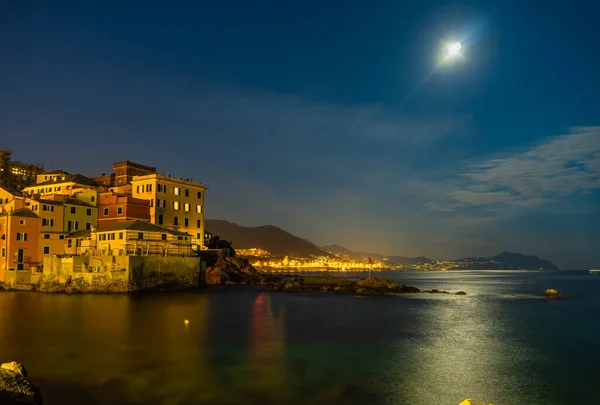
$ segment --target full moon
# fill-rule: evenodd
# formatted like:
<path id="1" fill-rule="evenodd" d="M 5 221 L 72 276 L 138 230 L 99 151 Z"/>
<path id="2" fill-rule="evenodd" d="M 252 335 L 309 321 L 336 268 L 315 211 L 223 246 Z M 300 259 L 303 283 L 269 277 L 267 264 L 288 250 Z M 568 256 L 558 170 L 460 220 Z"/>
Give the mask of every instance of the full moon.
<path id="1" fill-rule="evenodd" d="M 457 56 L 459 55 L 462 47 L 462 45 L 460 42 L 456 41 L 457 42 L 450 43 L 447 48 L 448 56 L 452 57 Z"/>

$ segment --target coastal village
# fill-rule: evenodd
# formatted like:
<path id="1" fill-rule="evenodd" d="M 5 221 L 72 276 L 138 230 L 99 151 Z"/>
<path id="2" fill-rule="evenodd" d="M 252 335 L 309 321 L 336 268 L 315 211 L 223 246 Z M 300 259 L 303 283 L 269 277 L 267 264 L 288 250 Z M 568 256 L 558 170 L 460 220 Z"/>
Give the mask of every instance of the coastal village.
<path id="1" fill-rule="evenodd" d="M 156 168 L 128 161 L 114 162 L 111 174 L 101 173 L 93 177 L 61 170 L 46 171 L 43 166 L 12 160 L 12 150 L 0 150 L 0 281 L 6 285 L 35 284 L 43 279 L 54 278 L 63 282 L 75 273 L 88 278 L 101 275 L 109 279 L 131 280 L 151 271 L 167 272 L 184 269 L 197 270 L 200 265 L 199 251 L 208 249 L 205 244 L 211 236 L 204 233 L 204 206 L 206 186 L 189 178 L 185 179 L 158 173 Z"/>

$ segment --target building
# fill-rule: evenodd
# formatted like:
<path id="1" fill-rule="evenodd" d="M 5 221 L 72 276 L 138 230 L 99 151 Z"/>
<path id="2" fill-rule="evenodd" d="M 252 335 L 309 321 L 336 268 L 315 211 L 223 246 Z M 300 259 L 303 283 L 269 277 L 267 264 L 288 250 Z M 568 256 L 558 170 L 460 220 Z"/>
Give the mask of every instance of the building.
<path id="1" fill-rule="evenodd" d="M 151 219 L 150 212 L 150 201 L 145 199 L 136 198 L 128 195 L 113 193 L 101 193 L 98 197 L 98 229 L 101 229 L 113 224 L 113 223 L 138 219 L 149 223 Z"/>
<path id="2" fill-rule="evenodd" d="M 6 271 L 17 270 L 32 270 L 40 265 L 39 254 L 39 240 L 38 236 L 41 219 L 32 211 L 26 208 L 23 208 L 4 212 L 0 216 L 0 281 L 4 283 Z"/>
<path id="3" fill-rule="evenodd" d="M 151 223 L 187 233 L 193 236 L 200 247 L 204 246 L 204 193 L 207 187 L 202 184 L 187 180 L 175 178 L 159 174 L 154 174 L 143 176 L 135 176 L 132 181 L 132 193 L 133 197 L 150 200 L 150 207 Z"/>
<path id="4" fill-rule="evenodd" d="M 79 255 L 104 256 L 121 256 L 125 255 L 136 256 L 180 256 L 187 257 L 196 255 L 193 249 L 194 239 L 188 234 L 152 224 L 139 220 L 127 220 L 113 223 L 102 229 L 86 230 L 73 233 L 67 237 L 67 253 Z"/>
<path id="5" fill-rule="evenodd" d="M 68 176 L 71 174 L 67 172 L 62 170 L 52 170 L 54 171 L 40 173 L 36 176 L 36 180 L 35 184 L 37 184 L 45 182 L 51 180 L 55 180 L 55 181 L 63 177 L 64 176 Z"/>
<path id="6" fill-rule="evenodd" d="M 97 183 L 93 180 L 80 174 L 63 174 L 61 175 L 54 175 L 51 179 L 43 181 L 32 186 L 26 187 L 22 190 L 24 194 L 31 195 L 29 196 L 36 195 L 43 196 L 55 194 L 66 195 L 72 195 L 76 190 L 85 189 L 95 189 Z"/>
<path id="7" fill-rule="evenodd" d="M 43 166 L 34 164 L 30 164 L 11 160 L 12 155 L 12 151 L 8 149 L 0 149 L 0 187 L 17 190 L 19 190 L 36 183 L 36 176 L 44 171 Z"/>
<path id="8" fill-rule="evenodd" d="M 39 231 L 39 253 L 41 259 L 45 255 L 49 255 L 65 253 L 65 240 L 68 232 L 64 230 L 64 221 L 65 206 L 61 201 L 27 198 L 26 199 L 25 205 L 38 216 L 41 220 Z"/>
<path id="9" fill-rule="evenodd" d="M 4 187 L 0 187 L 0 212 L 2 212 L 2 207 L 7 204 L 14 200 L 16 198 L 22 198 L 22 194 L 13 190 Z"/>
<path id="10" fill-rule="evenodd" d="M 98 208 L 77 198 L 67 198 L 63 200 L 64 208 L 64 213 L 63 230 L 69 233 L 80 230 L 90 230 L 94 227 L 97 227 L 98 213 Z"/>
<path id="11" fill-rule="evenodd" d="M 134 176 L 143 176 L 157 173 L 156 172 L 156 168 L 154 167 L 147 166 L 129 161 L 125 161 L 121 162 L 116 162 L 113 164 L 114 180 L 114 186 L 120 186 L 128 184 L 132 182 Z"/>
<path id="12" fill-rule="evenodd" d="M 93 178 L 97 183 L 107 187 L 114 187 L 125 186 L 131 183 L 134 176 L 142 176 L 156 173 L 156 168 L 129 161 L 113 162 L 113 174 L 102 174 Z"/>

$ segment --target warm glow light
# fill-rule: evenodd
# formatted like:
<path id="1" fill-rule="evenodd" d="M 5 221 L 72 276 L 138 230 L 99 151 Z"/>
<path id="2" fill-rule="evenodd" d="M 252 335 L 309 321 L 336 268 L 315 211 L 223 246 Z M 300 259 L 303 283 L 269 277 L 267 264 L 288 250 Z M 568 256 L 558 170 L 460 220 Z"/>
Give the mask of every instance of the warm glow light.
<path id="1" fill-rule="evenodd" d="M 462 45 L 460 42 L 456 41 L 449 44 L 448 43 L 447 49 L 447 53 L 449 57 L 454 57 L 460 55 L 460 50 L 461 52 Z"/>

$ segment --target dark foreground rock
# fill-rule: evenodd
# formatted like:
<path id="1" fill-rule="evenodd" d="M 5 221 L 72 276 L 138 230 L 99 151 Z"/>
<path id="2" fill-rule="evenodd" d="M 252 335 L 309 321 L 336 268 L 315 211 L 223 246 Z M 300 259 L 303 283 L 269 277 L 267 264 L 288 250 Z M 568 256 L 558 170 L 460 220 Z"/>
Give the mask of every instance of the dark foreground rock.
<path id="1" fill-rule="evenodd" d="M 38 405 L 43 403 L 42 397 L 39 389 L 31 384 L 27 378 L 26 370 L 20 363 L 14 362 L 9 363 L 5 363 L 0 366 L 0 404 L 5 405 L 14 405 L 29 404 Z"/>
<path id="2" fill-rule="evenodd" d="M 220 258 L 212 265 L 206 268 L 206 278 L 205 280 L 207 285 L 220 285 L 243 284 L 262 284 L 265 280 L 265 276 L 258 272 L 247 260 L 234 257 L 228 257 L 226 258 Z"/>

